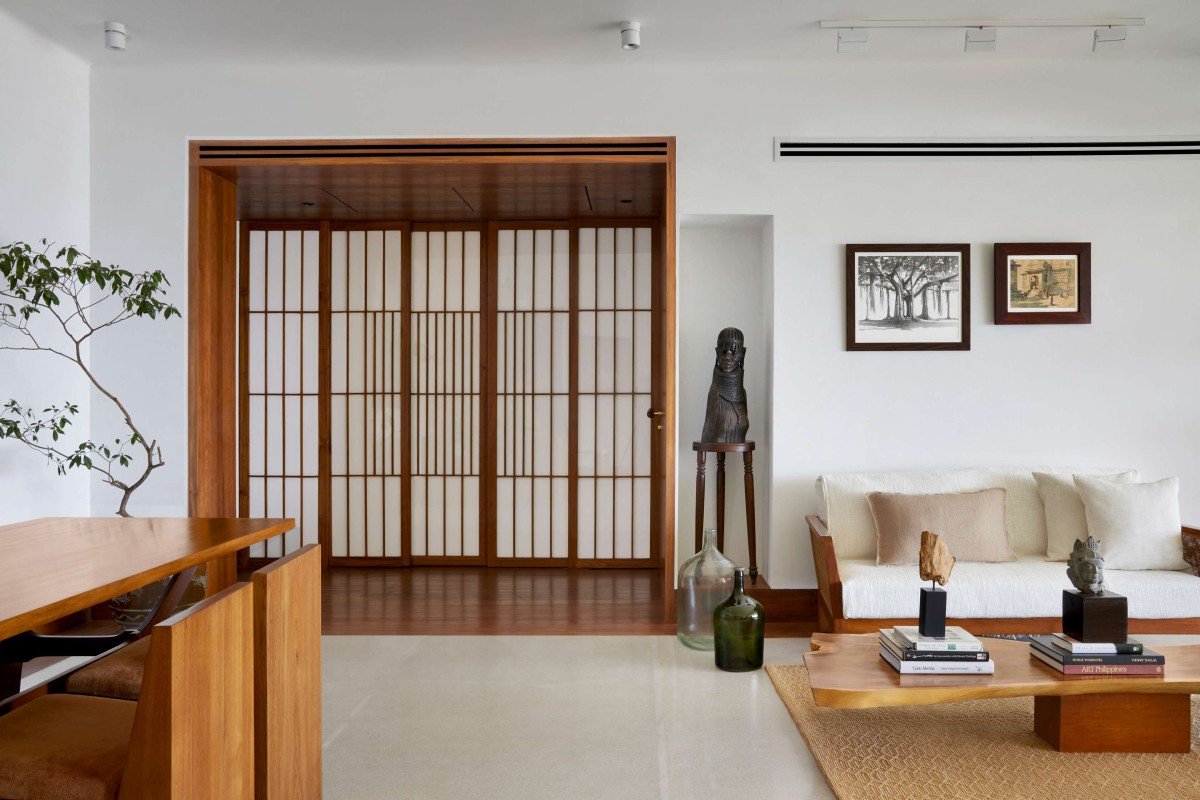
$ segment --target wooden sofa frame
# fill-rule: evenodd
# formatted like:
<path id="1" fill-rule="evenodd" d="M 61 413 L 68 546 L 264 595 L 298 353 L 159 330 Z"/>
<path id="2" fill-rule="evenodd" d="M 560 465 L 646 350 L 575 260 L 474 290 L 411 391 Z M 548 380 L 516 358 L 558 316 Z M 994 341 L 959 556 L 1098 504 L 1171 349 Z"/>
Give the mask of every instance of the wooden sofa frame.
<path id="1" fill-rule="evenodd" d="M 829 633 L 874 633 L 880 629 L 900 625 L 917 625 L 917 619 L 846 619 L 843 611 L 842 586 L 833 541 L 823 520 L 814 514 L 806 517 L 809 529 L 818 584 L 818 631 Z M 1035 618 L 1011 618 L 947 619 L 948 624 L 959 625 L 976 634 L 1045 634 L 1061 630 L 1062 622 L 1060 617 L 1039 617 Z M 1131 633 L 1158 634 L 1200 634 L 1200 618 L 1177 618 L 1172 619 L 1129 619 L 1129 629 Z M 1181 532 L 1184 542 L 1184 557 L 1195 575 L 1200 576 L 1200 528 L 1184 527 Z"/>

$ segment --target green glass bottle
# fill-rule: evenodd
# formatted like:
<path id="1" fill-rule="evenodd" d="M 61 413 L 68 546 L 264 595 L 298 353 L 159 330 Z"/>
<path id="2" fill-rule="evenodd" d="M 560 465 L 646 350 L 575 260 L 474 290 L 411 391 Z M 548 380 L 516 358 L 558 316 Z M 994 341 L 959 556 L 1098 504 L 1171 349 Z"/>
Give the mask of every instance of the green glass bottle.
<path id="1" fill-rule="evenodd" d="M 714 612 L 714 627 L 715 661 L 717 667 L 725 671 L 738 672 L 757 670 L 763 666 L 765 615 L 763 606 L 744 592 L 744 570 L 738 567 L 734 574 L 734 589 L 732 595 L 717 606 Z"/>

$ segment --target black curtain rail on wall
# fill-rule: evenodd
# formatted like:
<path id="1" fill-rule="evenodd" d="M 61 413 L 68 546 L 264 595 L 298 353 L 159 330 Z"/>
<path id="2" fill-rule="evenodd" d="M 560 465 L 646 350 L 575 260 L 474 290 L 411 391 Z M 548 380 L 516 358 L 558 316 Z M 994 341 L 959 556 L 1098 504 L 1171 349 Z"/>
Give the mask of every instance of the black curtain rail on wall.
<path id="1" fill-rule="evenodd" d="M 794 158 L 868 158 L 959 157 L 973 156 L 994 157 L 1102 157 L 1200 155 L 1200 139 L 1151 141 L 1135 140 L 1024 142 L 948 141 L 942 142 L 843 142 L 788 140 L 777 140 L 775 160 Z"/>

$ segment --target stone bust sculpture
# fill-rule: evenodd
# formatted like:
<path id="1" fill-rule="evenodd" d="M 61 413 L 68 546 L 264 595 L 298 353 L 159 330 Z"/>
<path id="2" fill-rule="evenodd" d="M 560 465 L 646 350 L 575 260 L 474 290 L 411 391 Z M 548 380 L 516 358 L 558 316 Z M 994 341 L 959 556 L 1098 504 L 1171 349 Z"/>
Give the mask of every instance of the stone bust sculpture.
<path id="1" fill-rule="evenodd" d="M 1071 582 L 1082 594 L 1089 595 L 1102 594 L 1104 590 L 1104 561 L 1101 555 L 1100 542 L 1089 535 L 1086 542 L 1076 539 L 1068 561 L 1067 574 Z"/>
<path id="2" fill-rule="evenodd" d="M 746 394 L 743 383 L 743 365 L 746 351 L 743 334 L 740 330 L 730 327 L 722 330 L 718 337 L 712 381 L 709 391 L 705 418 L 701 441 L 708 443 L 744 443 L 749 426 Z"/>

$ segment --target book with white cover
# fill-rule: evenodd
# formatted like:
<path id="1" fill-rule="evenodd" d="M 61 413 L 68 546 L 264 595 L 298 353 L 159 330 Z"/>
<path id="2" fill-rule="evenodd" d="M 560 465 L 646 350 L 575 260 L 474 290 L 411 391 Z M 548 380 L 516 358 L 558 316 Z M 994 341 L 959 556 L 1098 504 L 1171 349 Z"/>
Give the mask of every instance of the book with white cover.
<path id="1" fill-rule="evenodd" d="M 902 675 L 922 674 L 929 675 L 961 674 L 968 675 L 994 674 L 995 668 L 995 662 L 990 660 L 979 662 L 909 661 L 901 661 L 885 647 L 881 646 L 880 655 L 890 666 Z"/>
<path id="2" fill-rule="evenodd" d="M 1055 646 L 1072 654 L 1130 654 L 1135 655 L 1143 653 L 1143 647 L 1141 643 L 1133 639 L 1129 639 L 1124 643 L 1090 643 L 1077 640 L 1062 633 L 1054 633 L 1051 640 Z"/>
<path id="3" fill-rule="evenodd" d="M 947 626 L 945 637 L 932 637 L 920 636 L 918 626 L 896 626 L 893 631 L 907 646 L 917 650 L 942 651 L 984 650 L 982 643 L 975 637 L 959 626 Z"/>

